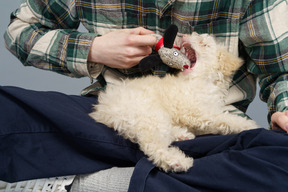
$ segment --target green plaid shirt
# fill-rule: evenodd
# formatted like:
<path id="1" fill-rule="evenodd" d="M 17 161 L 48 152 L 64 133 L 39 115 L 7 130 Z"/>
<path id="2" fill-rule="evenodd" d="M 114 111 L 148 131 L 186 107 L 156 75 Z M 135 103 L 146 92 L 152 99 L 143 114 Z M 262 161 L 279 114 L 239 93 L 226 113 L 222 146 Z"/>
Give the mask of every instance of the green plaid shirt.
<path id="1" fill-rule="evenodd" d="M 96 37 L 117 29 L 138 27 L 142 26 L 153 31 L 157 34 L 162 35 L 164 30 L 172 23 L 179 27 L 179 36 L 193 32 L 214 34 L 217 40 L 227 46 L 230 51 L 243 57 L 246 61 L 240 70 L 236 73 L 226 103 L 231 104 L 244 111 L 255 96 L 255 82 L 258 77 L 261 89 L 261 99 L 267 103 L 271 114 L 276 111 L 283 111 L 287 109 L 288 87 L 287 79 L 288 61 L 288 0 L 178 0 L 98 0 L 94 1 L 88 0 L 22 0 L 21 7 L 11 14 L 11 22 L 4 36 L 7 48 L 20 59 L 25 66 L 32 66 L 56 72 L 74 77 L 88 76 L 96 79 L 100 73 L 105 71 L 104 65 L 92 63 L 87 64 L 87 58 L 92 40 Z M 81 22 L 89 32 L 80 32 L 76 30 Z M 98 86 L 90 86 L 92 90 Z"/>

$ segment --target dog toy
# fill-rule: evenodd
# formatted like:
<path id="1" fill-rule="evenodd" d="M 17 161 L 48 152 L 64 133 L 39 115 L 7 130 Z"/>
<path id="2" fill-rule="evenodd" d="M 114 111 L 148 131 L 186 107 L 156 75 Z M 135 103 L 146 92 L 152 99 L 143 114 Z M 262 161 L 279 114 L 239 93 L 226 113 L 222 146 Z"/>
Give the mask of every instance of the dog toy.
<path id="1" fill-rule="evenodd" d="M 142 59 L 139 64 L 139 67 L 141 71 L 146 71 L 154 67 L 163 63 L 167 65 L 172 68 L 179 69 L 181 70 L 188 69 L 190 65 L 190 61 L 189 60 L 184 54 L 180 52 L 180 48 L 174 44 L 175 39 L 178 32 L 178 27 L 175 25 L 170 25 L 165 31 L 163 36 L 158 42 L 155 47 L 156 54 L 152 54 Z"/>

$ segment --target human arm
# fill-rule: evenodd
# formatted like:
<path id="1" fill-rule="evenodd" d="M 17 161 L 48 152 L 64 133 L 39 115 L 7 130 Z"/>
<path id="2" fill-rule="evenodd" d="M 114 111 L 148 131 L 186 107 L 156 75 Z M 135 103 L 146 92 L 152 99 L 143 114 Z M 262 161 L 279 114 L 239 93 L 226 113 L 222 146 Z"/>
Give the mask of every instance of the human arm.
<path id="1" fill-rule="evenodd" d="M 271 126 L 272 130 L 284 130 L 288 133 L 288 105 L 287 101 L 288 97 L 288 80 L 287 82 L 288 74 L 286 73 L 282 73 L 278 74 L 271 74 L 266 77 L 262 78 L 260 82 L 260 86 L 262 83 L 263 91 L 263 98 L 267 99 L 268 106 L 270 110 L 268 114 L 268 118 L 271 118 Z M 266 84 L 270 84 L 271 85 L 266 85 Z M 267 97 L 268 95 L 269 93 L 269 97 Z"/>
<path id="2" fill-rule="evenodd" d="M 114 31 L 100 37 L 95 38 L 92 44 L 88 57 L 88 61 L 99 63 L 103 64 L 112 68 L 116 68 L 125 69 L 130 68 L 134 66 L 139 63 L 142 59 L 152 53 L 152 48 L 156 43 L 156 38 L 150 35 L 154 33 L 149 30 L 140 27 L 132 29 L 126 29 Z"/>
<path id="3" fill-rule="evenodd" d="M 4 36 L 5 38 L 6 47 L 26 66 L 32 66 L 43 69 L 74 77 L 88 76 L 87 63 L 87 58 L 92 41 L 97 34 L 93 33 L 78 32 L 77 29 L 80 23 L 79 19 L 75 14 L 75 5 L 71 4 L 67 1 L 50 1 L 28 0 L 26 1 L 22 1 L 21 7 L 11 14 L 11 22 Z"/>
<path id="4" fill-rule="evenodd" d="M 288 111 L 283 111 L 285 112 L 276 112 L 272 114 L 271 118 L 271 122 L 272 130 L 279 130 L 283 129 L 284 130 L 288 133 Z"/>
<path id="5" fill-rule="evenodd" d="M 269 109 L 268 120 L 270 121 L 271 116 L 276 112 L 283 112 L 287 110 L 288 105 L 287 101 L 288 97 L 288 84 L 287 80 L 288 76 L 288 60 L 286 59 L 288 52 L 287 46 L 288 42 L 288 24 L 286 21 L 288 17 L 288 9 L 287 2 L 283 0 L 284 1 L 270 1 L 266 4 L 260 2 L 252 1 L 246 12 L 241 24 L 240 38 L 245 47 L 245 49 L 249 57 L 247 58 L 247 67 L 249 72 L 258 75 L 260 86 L 260 96 L 263 101 L 267 102 L 268 108 Z M 273 124 L 271 121 L 271 126 L 277 124 L 281 126 L 283 124 L 278 119 L 274 119 L 275 115 L 273 118 Z M 266 9 L 260 9 L 263 5 Z M 285 126 L 280 128 L 285 130 Z"/>
<path id="6" fill-rule="evenodd" d="M 74 77 L 93 76 L 95 79 L 101 71 L 103 64 L 111 67 L 122 68 L 126 68 L 137 63 L 143 55 L 147 56 L 151 52 L 151 41 L 155 41 L 153 36 L 144 35 L 152 33 L 152 31 L 146 30 L 144 28 L 126 29 L 112 32 L 102 36 L 95 30 L 91 30 L 93 22 L 90 27 L 90 32 L 81 32 L 77 31 L 81 19 L 86 19 L 81 17 L 78 9 L 80 5 L 75 5 L 76 2 L 71 0 L 53 1 L 27 0 L 22 3 L 20 8 L 11 14 L 11 22 L 5 34 L 6 47 L 15 55 L 16 55 L 25 66 L 32 66 L 43 69 L 49 70 Z M 122 59 L 122 62 L 115 60 L 117 57 Z M 119 66 L 116 64 L 128 64 L 125 66 Z M 93 65 L 95 70 L 90 70 Z M 150 42 L 144 42 L 149 38 Z M 115 61 L 112 64 L 109 60 Z"/>

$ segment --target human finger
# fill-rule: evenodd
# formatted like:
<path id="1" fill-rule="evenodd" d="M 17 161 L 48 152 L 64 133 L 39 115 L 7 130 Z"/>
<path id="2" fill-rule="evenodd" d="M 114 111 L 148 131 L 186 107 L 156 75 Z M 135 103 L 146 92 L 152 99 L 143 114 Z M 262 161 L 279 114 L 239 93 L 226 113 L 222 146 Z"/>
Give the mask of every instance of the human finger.
<path id="1" fill-rule="evenodd" d="M 288 111 L 284 111 L 286 112 L 277 112 L 273 113 L 273 115 L 271 117 L 271 121 L 272 129 L 275 130 L 281 130 L 281 129 L 286 131 L 287 133 L 288 131 Z"/>
<path id="2" fill-rule="evenodd" d="M 127 40 L 127 44 L 133 46 L 147 46 L 154 47 L 152 46 L 156 45 L 157 41 L 156 37 L 149 35 L 133 35 L 129 36 Z"/>
<path id="3" fill-rule="evenodd" d="M 138 28 L 130 29 L 131 30 L 131 34 L 141 35 L 145 35 L 154 34 L 154 32 L 150 30 L 146 29 L 142 27 L 136 27 Z"/>
<path id="4" fill-rule="evenodd" d="M 136 47 L 129 47 L 125 49 L 125 55 L 128 57 L 143 56 L 147 56 L 152 53 L 152 48 L 149 46 L 140 46 Z"/>

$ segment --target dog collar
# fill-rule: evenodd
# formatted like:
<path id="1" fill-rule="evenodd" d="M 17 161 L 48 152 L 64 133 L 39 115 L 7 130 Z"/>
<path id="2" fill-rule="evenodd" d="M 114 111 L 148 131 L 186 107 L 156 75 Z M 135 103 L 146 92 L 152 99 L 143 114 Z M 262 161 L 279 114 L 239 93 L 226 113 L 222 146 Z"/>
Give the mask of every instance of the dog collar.
<path id="1" fill-rule="evenodd" d="M 155 47 L 155 51 L 158 52 L 159 49 L 164 46 L 163 41 L 163 36 L 157 43 Z M 180 47 L 176 46 L 178 45 L 173 44 L 173 48 L 175 48 L 179 50 L 180 50 Z"/>

